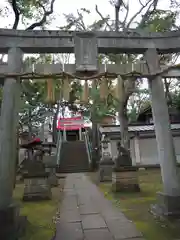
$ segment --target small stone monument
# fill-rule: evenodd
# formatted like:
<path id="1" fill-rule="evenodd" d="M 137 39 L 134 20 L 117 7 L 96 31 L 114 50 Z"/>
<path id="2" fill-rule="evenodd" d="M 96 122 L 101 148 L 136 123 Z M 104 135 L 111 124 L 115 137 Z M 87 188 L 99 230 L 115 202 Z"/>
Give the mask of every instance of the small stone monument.
<path id="1" fill-rule="evenodd" d="M 107 138 L 106 140 L 101 141 L 102 151 L 102 156 L 99 165 L 99 181 L 101 182 L 108 181 L 112 181 L 112 171 L 114 164 L 114 163 L 111 156 L 110 149 L 110 142 Z"/>
<path id="2" fill-rule="evenodd" d="M 51 199 L 51 189 L 48 179 L 49 174 L 46 172 L 45 171 L 45 165 L 40 161 L 36 161 L 32 160 L 34 161 L 28 161 L 27 164 L 27 170 L 25 174 L 24 172 L 24 185 L 25 183 L 24 191 L 23 200 L 26 201 L 47 200 Z"/>
<path id="3" fill-rule="evenodd" d="M 116 192 L 125 191 L 140 191 L 138 180 L 138 174 L 137 170 L 139 170 L 134 166 L 132 166 L 132 160 L 130 156 L 130 153 L 118 143 L 117 145 L 118 153 L 117 157 L 114 159 L 115 163 L 115 165 L 113 169 L 112 178 L 112 191 Z"/>
<path id="4" fill-rule="evenodd" d="M 50 173 L 49 174 L 48 181 L 51 186 L 51 187 L 55 187 L 58 186 L 58 179 L 56 175 L 56 156 L 49 155 L 45 155 L 43 158 L 43 163 L 45 164 L 46 172 Z"/>

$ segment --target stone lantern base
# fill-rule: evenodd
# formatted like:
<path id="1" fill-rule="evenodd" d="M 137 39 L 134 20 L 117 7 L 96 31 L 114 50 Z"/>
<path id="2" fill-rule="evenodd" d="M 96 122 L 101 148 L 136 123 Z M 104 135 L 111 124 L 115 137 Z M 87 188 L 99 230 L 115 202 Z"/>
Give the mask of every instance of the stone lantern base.
<path id="1" fill-rule="evenodd" d="M 159 192 L 157 194 L 157 204 L 151 206 L 151 213 L 157 216 L 162 217 L 168 217 L 179 218 L 180 216 L 180 196 L 170 196 L 163 194 L 165 193 Z"/>
<path id="2" fill-rule="evenodd" d="M 117 169 L 114 169 L 112 175 L 112 191 L 115 192 L 139 192 L 140 190 L 138 178 L 138 172 L 136 167 L 130 166 L 132 167 L 121 167 Z"/>
<path id="3" fill-rule="evenodd" d="M 55 187 L 58 186 L 58 179 L 56 175 L 56 166 L 57 168 L 56 160 L 56 156 L 44 156 L 43 158 L 43 162 L 45 165 L 46 172 L 50 173 L 49 174 L 48 181 L 51 186 L 51 187 Z"/>
<path id="4" fill-rule="evenodd" d="M 50 168 L 48 169 L 49 173 L 48 181 L 51 187 L 57 187 L 59 183 L 58 184 L 58 179 L 56 175 L 56 169 L 54 168 Z"/>
<path id="5" fill-rule="evenodd" d="M 18 204 L 14 203 L 13 202 L 10 206 L 5 209 L 1 209 L 0 212 L 0 239 L 5 240 L 16 240 L 24 234 L 26 225 L 27 223 L 27 218 L 24 216 L 20 216 L 20 208 Z"/>
<path id="6" fill-rule="evenodd" d="M 49 173 L 48 174 L 45 170 L 45 166 L 42 162 L 38 161 L 32 161 L 28 163 L 27 171 L 24 175 L 24 182 L 25 186 L 24 189 L 24 193 L 23 200 L 26 201 L 46 200 L 52 199 L 51 198 L 51 187 L 48 181 Z"/>
<path id="7" fill-rule="evenodd" d="M 48 181 L 48 176 L 41 176 L 43 177 L 37 176 L 39 177 L 27 177 L 24 179 L 24 183 L 25 185 L 24 190 L 23 201 L 29 201 L 46 200 L 50 200 L 52 196 L 51 189 L 51 187 Z"/>
<path id="8" fill-rule="evenodd" d="M 112 181 L 112 174 L 113 170 L 114 162 L 113 162 L 111 157 L 106 158 L 108 157 L 104 158 L 100 161 L 99 168 L 99 181 L 102 182 L 108 181 Z"/>

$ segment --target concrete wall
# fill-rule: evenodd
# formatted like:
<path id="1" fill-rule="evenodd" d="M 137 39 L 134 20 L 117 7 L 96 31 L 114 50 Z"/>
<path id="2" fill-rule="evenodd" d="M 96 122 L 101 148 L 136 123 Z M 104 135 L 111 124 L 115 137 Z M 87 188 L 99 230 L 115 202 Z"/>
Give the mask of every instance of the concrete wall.
<path id="1" fill-rule="evenodd" d="M 137 139 L 139 138 L 134 138 L 130 140 L 130 146 L 131 154 L 133 165 L 150 165 L 159 164 L 158 158 L 157 145 L 156 140 L 153 136 L 153 138 L 143 138 Z M 180 163 L 180 136 L 172 138 L 174 139 L 174 145 L 177 158 L 177 162 Z M 115 157 L 117 154 L 117 147 L 116 145 L 117 141 L 115 140 L 111 140 L 111 147 L 112 157 Z"/>

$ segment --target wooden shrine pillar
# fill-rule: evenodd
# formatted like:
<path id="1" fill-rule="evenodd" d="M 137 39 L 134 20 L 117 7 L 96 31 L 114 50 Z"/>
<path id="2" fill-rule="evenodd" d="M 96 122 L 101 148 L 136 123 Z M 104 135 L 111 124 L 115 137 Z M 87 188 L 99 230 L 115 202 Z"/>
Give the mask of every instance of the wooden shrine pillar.
<path id="1" fill-rule="evenodd" d="M 178 171 L 177 167 L 175 151 L 171 129 L 168 110 L 167 102 L 165 96 L 164 89 L 164 85 L 161 76 L 152 77 L 148 79 L 150 92 L 151 94 L 152 110 L 155 128 L 159 160 L 161 168 L 161 172 L 163 184 L 163 193 L 158 194 L 159 205 L 154 208 L 155 211 L 159 213 L 160 212 L 167 215 L 171 213 L 172 214 L 180 214 L 180 180 Z M 145 57 L 150 74 L 157 73 L 160 69 L 158 57 L 156 49 L 148 49 L 145 54 Z"/>

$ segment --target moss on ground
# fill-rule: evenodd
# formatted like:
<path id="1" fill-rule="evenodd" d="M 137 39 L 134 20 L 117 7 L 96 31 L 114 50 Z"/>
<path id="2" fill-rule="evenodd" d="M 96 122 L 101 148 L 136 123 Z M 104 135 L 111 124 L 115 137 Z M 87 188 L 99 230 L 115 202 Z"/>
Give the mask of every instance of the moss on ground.
<path id="1" fill-rule="evenodd" d="M 169 240 L 180 239 L 180 221 L 161 221 L 154 218 L 150 211 L 150 205 L 156 202 L 156 192 L 162 190 L 162 185 L 161 178 L 159 170 L 149 170 L 145 171 L 141 170 L 139 173 L 139 177 L 141 192 L 139 193 L 119 193 L 113 194 L 111 191 L 111 183 L 99 184 L 100 189 L 104 192 L 105 196 L 118 206 L 127 217 L 134 222 L 138 230 L 142 232 L 146 240 Z M 96 184 L 97 175 L 95 174 L 90 174 L 92 179 Z"/>
<path id="2" fill-rule="evenodd" d="M 23 240 L 51 240 L 55 234 L 55 224 L 54 220 L 61 200 L 62 194 L 63 180 L 60 181 L 60 186 L 55 188 L 52 188 L 52 200 L 47 201 L 29 202 L 22 202 L 21 200 L 23 195 L 24 185 L 23 183 L 19 184 L 17 184 L 14 193 L 14 198 L 21 203 L 21 215 L 27 216 L 28 220 L 28 223 L 26 229 L 26 234 L 20 239 Z"/>

